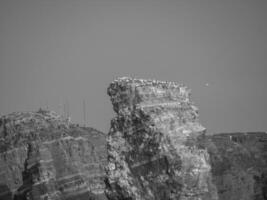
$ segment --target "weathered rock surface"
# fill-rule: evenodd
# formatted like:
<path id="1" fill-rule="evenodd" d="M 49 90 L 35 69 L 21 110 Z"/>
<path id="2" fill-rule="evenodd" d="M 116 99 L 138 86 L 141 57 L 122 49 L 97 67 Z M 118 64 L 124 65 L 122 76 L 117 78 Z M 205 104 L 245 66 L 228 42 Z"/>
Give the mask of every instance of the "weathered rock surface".
<path id="1" fill-rule="evenodd" d="M 205 136 L 205 128 L 198 122 L 198 111 L 190 99 L 190 91 L 184 86 L 177 83 L 126 78 L 116 79 L 108 88 L 108 93 L 111 99 L 116 116 L 112 121 L 107 143 L 108 153 L 107 179 L 106 183 L 107 187 L 106 193 L 109 199 L 114 200 L 239 200 L 262 200 L 266 199 L 267 139 L 267 133 L 247 134 L 243 133 L 237 134 L 222 134 L 211 136 Z"/>
<path id="2" fill-rule="evenodd" d="M 254 132 L 252 133 L 232 133 L 216 134 L 216 135 L 200 137 L 198 141 L 199 145 L 199 148 L 206 148 L 210 156 L 211 172 L 212 172 L 213 182 L 216 186 L 219 199 L 222 200 L 267 200 L 267 133 L 261 132 Z"/>
<path id="3" fill-rule="evenodd" d="M 253 133 L 225 133 L 213 135 L 205 135 L 206 130 L 198 121 L 198 110 L 190 100 L 190 91 L 183 85 L 177 83 L 126 78 L 120 78 L 111 83 L 108 89 L 116 116 L 111 122 L 111 128 L 108 136 L 92 128 L 80 127 L 59 116 L 52 112 L 41 110 L 37 112 L 15 113 L 0 117 L 0 200 L 107 200 L 170 200 L 267 200 L 267 134 L 263 132 Z"/>
<path id="4" fill-rule="evenodd" d="M 0 118 L 0 200 L 13 200 L 11 199 L 21 200 L 27 199 L 32 200 L 71 200 L 106 199 L 104 193 L 104 178 L 105 174 L 104 167 L 107 159 L 105 135 L 97 130 L 90 128 L 79 127 L 69 123 L 68 121 L 56 115 L 52 112 L 44 111 L 40 110 L 39 112 L 25 113 L 14 113 Z"/>
<path id="5" fill-rule="evenodd" d="M 204 199 L 218 199 L 217 194 L 216 187 L 212 182 L 211 169 L 209 162 L 209 155 L 206 149 L 197 148 L 194 142 L 198 136 L 205 133 L 205 128 L 198 122 L 198 110 L 191 101 L 190 96 L 190 91 L 184 86 L 177 83 L 125 78 L 121 78 L 113 82 L 108 89 L 108 94 L 110 95 L 114 110 L 118 116 L 112 120 L 108 141 L 108 187 L 107 194 L 110 199 L 156 200 L 171 199 Z"/>

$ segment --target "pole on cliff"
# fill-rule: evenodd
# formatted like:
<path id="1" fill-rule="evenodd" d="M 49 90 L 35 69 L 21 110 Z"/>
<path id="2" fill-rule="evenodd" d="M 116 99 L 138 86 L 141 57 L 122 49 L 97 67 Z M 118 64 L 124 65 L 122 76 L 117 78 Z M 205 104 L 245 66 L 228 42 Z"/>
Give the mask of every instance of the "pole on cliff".
<path id="1" fill-rule="evenodd" d="M 66 103 L 63 103 L 63 117 L 66 118 Z"/>
<path id="2" fill-rule="evenodd" d="M 84 98 L 83 100 L 83 113 L 84 127 L 86 124 L 86 106 Z"/>
<path id="3" fill-rule="evenodd" d="M 66 99 L 64 105 L 64 117 L 67 118 L 70 116 L 69 105 L 68 99 Z"/>
<path id="4" fill-rule="evenodd" d="M 71 117 L 70 116 L 70 108 L 68 99 L 66 100 L 67 110 L 67 118 Z"/>

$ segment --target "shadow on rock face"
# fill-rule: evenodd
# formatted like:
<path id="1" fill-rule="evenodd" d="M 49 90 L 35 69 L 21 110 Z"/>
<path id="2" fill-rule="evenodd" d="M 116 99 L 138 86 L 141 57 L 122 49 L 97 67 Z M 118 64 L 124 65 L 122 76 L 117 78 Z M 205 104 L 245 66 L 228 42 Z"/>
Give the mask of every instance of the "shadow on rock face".
<path id="1" fill-rule="evenodd" d="M 211 167 L 211 170 L 213 181 L 217 189 L 219 200 L 235 200 L 239 199 L 246 200 L 267 200 L 267 158 L 266 160 L 267 153 L 266 149 L 267 133 L 254 132 L 256 133 L 225 133 L 212 135 L 198 138 L 199 148 L 207 148 L 209 155 Z"/>
<path id="2" fill-rule="evenodd" d="M 7 185 L 4 184 L 0 184 L 0 199 L 3 200 L 12 200 L 12 193 Z"/>
<path id="3" fill-rule="evenodd" d="M 259 176 L 254 176 L 254 178 L 255 184 L 257 188 L 254 188 L 259 190 L 259 194 L 257 195 L 258 199 L 261 199 L 261 195 L 263 199 L 266 200 L 267 200 L 267 172 L 264 172 L 266 173 L 263 173 Z"/>

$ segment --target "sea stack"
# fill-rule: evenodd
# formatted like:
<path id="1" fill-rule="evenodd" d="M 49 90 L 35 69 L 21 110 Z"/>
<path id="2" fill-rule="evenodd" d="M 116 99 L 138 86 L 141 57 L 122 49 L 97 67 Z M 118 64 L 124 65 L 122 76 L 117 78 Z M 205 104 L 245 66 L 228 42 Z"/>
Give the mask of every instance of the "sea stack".
<path id="1" fill-rule="evenodd" d="M 216 188 L 212 182 L 210 159 L 206 148 L 200 148 L 197 144 L 198 137 L 205 134 L 205 129 L 200 123 L 198 117 L 198 110 L 191 100 L 190 95 L 190 91 L 186 86 L 173 82 L 150 80 L 146 80 L 123 77 L 116 80 L 110 84 L 108 91 L 116 116 L 111 123 L 111 128 L 108 137 L 108 162 L 107 171 L 108 177 L 106 194 L 112 200 L 126 199 L 133 200 L 161 200 L 166 199 L 197 200 L 201 199 L 206 200 L 214 200 L 218 199 Z"/>

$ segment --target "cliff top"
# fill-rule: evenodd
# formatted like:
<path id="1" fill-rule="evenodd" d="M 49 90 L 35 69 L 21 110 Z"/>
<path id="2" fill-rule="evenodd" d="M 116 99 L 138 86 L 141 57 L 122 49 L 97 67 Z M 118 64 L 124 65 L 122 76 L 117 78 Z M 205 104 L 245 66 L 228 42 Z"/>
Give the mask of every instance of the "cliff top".
<path id="1" fill-rule="evenodd" d="M 193 102 L 191 100 L 191 90 L 184 85 L 176 82 L 163 81 L 148 79 L 150 80 L 139 79 L 127 77 L 121 77 L 113 81 L 109 86 L 107 92 L 111 99 L 112 105 L 113 103 L 113 108 L 115 112 L 127 112 L 131 110 L 134 110 L 136 106 L 143 106 L 147 105 L 151 106 L 156 105 L 168 105 L 166 104 L 175 105 L 172 103 L 179 104 L 189 104 L 193 106 Z"/>
<path id="2" fill-rule="evenodd" d="M 67 119 L 57 114 L 53 111 L 44 110 L 40 109 L 39 111 L 35 112 L 14 112 L 10 114 L 6 115 L 0 117 L 0 153 L 19 146 L 28 144 L 29 142 L 36 141 L 49 141 L 69 136 L 74 137 L 84 136 L 85 137 L 97 138 L 100 134 L 105 135 L 95 129 L 88 127 L 81 127 L 75 124 L 71 124 L 70 119 Z"/>
<path id="3" fill-rule="evenodd" d="M 181 87 L 185 87 L 184 85 L 177 82 L 166 81 L 162 81 L 153 79 L 140 79 L 129 77 L 118 77 L 118 78 L 114 80 L 111 84 L 122 84 L 133 85 L 137 87 L 140 86 L 154 86 L 169 87 L 167 88 L 174 87 L 176 88 Z"/>

